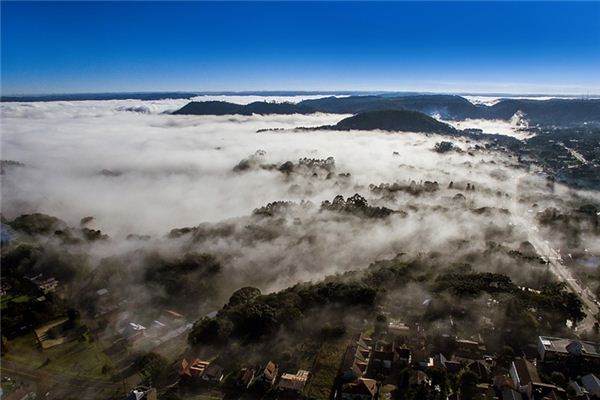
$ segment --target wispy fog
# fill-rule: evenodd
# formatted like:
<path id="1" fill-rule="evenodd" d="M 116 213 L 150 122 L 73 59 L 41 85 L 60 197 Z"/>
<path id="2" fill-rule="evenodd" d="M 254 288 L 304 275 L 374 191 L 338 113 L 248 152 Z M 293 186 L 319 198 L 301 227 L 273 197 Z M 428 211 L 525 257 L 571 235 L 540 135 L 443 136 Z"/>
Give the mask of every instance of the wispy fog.
<path id="1" fill-rule="evenodd" d="M 240 104 L 247 104 L 258 101 L 276 102 L 280 103 L 282 102 L 297 103 L 304 100 L 317 99 L 325 96 L 321 95 L 316 95 L 304 95 L 282 96 L 270 96 L 248 95 L 205 95 L 192 98 L 195 101 L 225 101 Z M 348 97 L 344 95 L 337 95 L 334 97 Z"/>
<path id="2" fill-rule="evenodd" d="M 510 95 L 506 96 L 476 95 L 464 95 L 462 96 L 474 104 L 481 104 L 491 106 L 499 102 L 500 100 L 509 98 L 512 99 L 528 99 L 539 100 L 562 99 L 572 99 L 577 97 L 575 96 L 563 96 L 559 95 L 555 96 L 520 96 Z"/>
<path id="3" fill-rule="evenodd" d="M 270 291 L 299 281 L 318 279 L 329 274 L 364 266 L 373 260 L 403 252 L 416 253 L 434 251 L 461 254 L 495 240 L 515 249 L 528 235 L 523 223 L 534 218 L 530 210 L 534 202 L 538 210 L 568 200 L 573 192 L 559 185 L 549 188 L 542 176 L 517 164 L 517 158 L 503 152 L 488 150 L 481 143 L 453 138 L 455 149 L 444 154 L 433 151 L 435 144 L 448 138 L 416 133 L 293 131 L 294 127 L 333 124 L 347 116 L 330 114 L 251 116 L 177 116 L 162 113 L 185 104 L 186 100 L 144 101 L 35 102 L 30 104 L 2 103 L 2 159 L 19 161 L 26 166 L 11 168 L 2 177 L 2 214 L 9 219 L 24 213 L 40 212 L 53 215 L 77 226 L 82 217 L 95 216 L 92 226 L 110 235 L 110 241 L 94 245 L 91 254 L 110 255 L 150 246 L 170 254 L 180 249 L 213 253 L 236 275 L 223 286 L 223 297 L 239 286 L 253 284 Z M 321 202 L 340 194 L 347 197 L 359 192 L 371 205 L 387 207 L 399 212 L 379 221 L 319 209 Z M 335 160 L 334 172 L 328 178 L 307 170 L 286 174 L 276 169 L 286 161 L 296 163 L 303 157 Z M 308 201 L 313 205 L 287 210 L 267 220 L 250 216 L 255 209 L 277 200 Z M 171 229 L 202 225 L 203 229 L 176 239 L 165 238 Z M 129 234 L 152 235 L 151 243 L 123 244 L 123 239 Z M 407 190 L 412 180 L 418 189 L 422 181 L 438 181 L 436 190 L 423 192 Z M 398 183 L 402 191 L 368 186 Z M 233 171 L 242 160 L 249 160 L 247 169 Z M 285 128 L 279 131 L 256 133 L 264 128 Z M 456 241 L 471 243 L 458 251 Z M 468 121 L 469 126 L 484 126 L 479 121 Z M 481 266 L 490 269 L 499 264 L 489 263 Z"/>
<path id="4" fill-rule="evenodd" d="M 443 120 L 443 122 L 447 123 L 458 129 L 481 129 L 484 133 L 505 135 L 514 137 L 521 140 L 531 137 L 532 133 L 523 129 L 527 127 L 526 122 L 515 115 L 511 120 L 501 120 L 479 119 L 468 119 L 460 121 Z"/>

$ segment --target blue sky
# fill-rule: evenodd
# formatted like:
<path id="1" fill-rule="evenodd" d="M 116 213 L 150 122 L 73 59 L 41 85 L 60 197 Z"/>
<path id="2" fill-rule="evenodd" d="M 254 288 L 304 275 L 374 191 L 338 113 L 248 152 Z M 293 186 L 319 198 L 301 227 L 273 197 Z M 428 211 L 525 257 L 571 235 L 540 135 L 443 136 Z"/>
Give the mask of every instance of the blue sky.
<path id="1" fill-rule="evenodd" d="M 600 94 L 600 2 L 544 2 L 519 3 L 505 2 L 415 2 L 286 3 L 116 2 L 3 2 L 1 6 L 1 60 L 2 94 L 131 91 L 306 90 L 411 90 L 457 92 L 550 93 Z"/>

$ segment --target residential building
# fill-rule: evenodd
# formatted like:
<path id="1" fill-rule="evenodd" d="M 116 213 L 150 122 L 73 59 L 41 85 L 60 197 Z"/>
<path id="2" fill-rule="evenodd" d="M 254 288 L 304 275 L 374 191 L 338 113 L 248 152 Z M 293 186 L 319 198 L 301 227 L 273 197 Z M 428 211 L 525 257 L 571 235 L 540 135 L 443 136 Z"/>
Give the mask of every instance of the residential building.
<path id="1" fill-rule="evenodd" d="M 358 334 L 354 343 L 348 346 L 343 359 L 340 371 L 340 375 L 347 381 L 361 377 L 366 373 L 369 362 L 369 358 L 371 353 L 371 344 L 372 340 L 362 334 Z"/>
<path id="2" fill-rule="evenodd" d="M 223 368 L 218 365 L 214 363 L 210 363 L 206 368 L 203 373 L 201 377 L 204 381 L 215 383 L 221 382 L 224 376 Z"/>
<path id="3" fill-rule="evenodd" d="M 236 381 L 236 385 L 240 388 L 243 389 L 247 389 L 253 384 L 255 380 L 256 370 L 253 368 L 242 368 L 239 373 Z"/>
<path id="4" fill-rule="evenodd" d="M 509 374 L 515 386 L 515 389 L 522 393 L 525 393 L 530 399 L 532 393 L 533 385 L 542 383 L 535 365 L 529 361 L 523 358 L 517 358 L 512 362 L 509 370 Z"/>
<path id="5" fill-rule="evenodd" d="M 538 351 L 541 361 L 560 361 L 567 357 L 580 357 L 600 366 L 600 344 L 594 342 L 544 336 L 540 336 L 538 339 Z"/>
<path id="6" fill-rule="evenodd" d="M 583 376 L 581 379 L 582 384 L 586 390 L 589 394 L 595 396 L 600 397 L 600 380 L 597 375 L 591 374 L 590 374 Z"/>
<path id="7" fill-rule="evenodd" d="M 31 277 L 25 277 L 33 283 L 45 294 L 52 293 L 50 292 L 55 292 L 58 286 L 59 281 L 52 277 L 45 279 L 41 273 Z"/>
<path id="8" fill-rule="evenodd" d="M 474 360 L 482 359 L 486 351 L 485 345 L 477 341 L 464 339 L 457 339 L 455 343 L 456 349 L 454 353 L 456 357 Z"/>
<path id="9" fill-rule="evenodd" d="M 190 378 L 194 380 L 202 378 L 202 376 L 207 368 L 211 362 L 202 360 L 198 358 L 190 359 L 184 358 L 181 363 L 180 368 L 180 375 L 184 378 Z"/>
<path id="10" fill-rule="evenodd" d="M 355 381 L 350 383 L 343 384 L 341 389 L 339 398 L 342 400 L 374 400 L 377 393 L 377 382 L 373 379 L 363 378 L 359 378 Z"/>
<path id="11" fill-rule="evenodd" d="M 389 322 L 388 327 L 388 333 L 393 336 L 396 337 L 408 337 L 410 334 L 410 327 L 405 324 L 401 322 L 393 320 Z"/>
<path id="12" fill-rule="evenodd" d="M 255 381 L 269 386 L 273 386 L 277 377 L 278 373 L 278 366 L 274 362 L 270 361 L 265 364 L 264 368 L 261 368 L 255 378 Z"/>
<path id="13" fill-rule="evenodd" d="M 305 386 L 310 375 L 309 371 L 303 370 L 298 370 L 297 374 L 292 374 L 286 373 L 282 374 L 279 384 L 279 390 L 288 390 L 295 391 L 299 392 L 303 390 Z"/>
<path id="14" fill-rule="evenodd" d="M 369 363 L 367 369 L 367 373 L 369 377 L 376 377 L 382 375 L 387 376 L 391 373 L 393 365 L 397 360 L 397 355 L 394 342 L 375 341 L 372 345 L 371 351 L 369 357 Z"/>

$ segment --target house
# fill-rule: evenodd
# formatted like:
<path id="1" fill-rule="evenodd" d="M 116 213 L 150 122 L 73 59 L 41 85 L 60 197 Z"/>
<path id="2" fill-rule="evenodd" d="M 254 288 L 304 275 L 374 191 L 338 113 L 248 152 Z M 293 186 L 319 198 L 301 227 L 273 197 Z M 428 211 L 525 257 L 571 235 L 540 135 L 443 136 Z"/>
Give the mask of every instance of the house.
<path id="1" fill-rule="evenodd" d="M 269 386 L 273 386 L 277 377 L 278 373 L 278 366 L 274 362 L 270 361 L 265 364 L 264 368 L 261 368 L 255 378 L 255 381 Z"/>
<path id="2" fill-rule="evenodd" d="M 596 375 L 592 374 L 584 375 L 581 379 L 582 384 L 589 394 L 595 396 L 600 397 L 600 380 Z"/>
<path id="3" fill-rule="evenodd" d="M 185 358 L 181 361 L 180 370 L 180 376 L 184 379 L 191 379 L 193 380 L 200 379 L 204 373 L 206 369 L 210 364 L 210 362 L 202 360 L 198 358 L 190 359 Z"/>
<path id="4" fill-rule="evenodd" d="M 279 384 L 279 390 L 288 390 L 295 391 L 299 392 L 303 390 L 310 375 L 309 371 L 303 370 L 297 370 L 299 371 L 295 374 L 284 373 L 281 377 Z"/>
<path id="5" fill-rule="evenodd" d="M 55 292 L 58 286 L 59 281 L 52 277 L 44 279 L 43 274 L 39 274 L 34 276 L 25 277 L 29 280 L 34 284 L 45 294 L 52 293 L 50 292 Z"/>
<path id="6" fill-rule="evenodd" d="M 205 381 L 215 383 L 221 382 L 224 376 L 223 372 L 223 368 L 218 365 L 214 363 L 210 363 L 205 369 L 201 377 Z"/>
<path id="7" fill-rule="evenodd" d="M 236 384 L 239 388 L 243 389 L 247 389 L 254 383 L 255 379 L 256 370 L 253 368 L 242 368 L 240 371 L 236 380 Z"/>
<path id="8" fill-rule="evenodd" d="M 395 337 L 408 337 L 410 334 L 410 327 L 405 324 L 401 322 L 393 320 L 389 322 L 388 327 L 388 332 L 389 334 L 394 336 Z"/>
<path id="9" fill-rule="evenodd" d="M 346 381 L 354 381 L 356 378 L 361 377 L 366 373 L 369 362 L 369 358 L 371 354 L 371 339 L 365 336 L 362 333 L 357 336 L 355 342 L 349 345 L 345 353 L 340 369 L 340 376 Z"/>
<path id="10" fill-rule="evenodd" d="M 397 359 L 396 355 L 394 342 L 377 341 L 373 343 L 369 357 L 369 361 L 367 369 L 368 376 L 375 377 L 381 375 L 387 376 L 391 374 L 392 368 Z"/>
<path id="11" fill-rule="evenodd" d="M 359 378 L 355 381 L 350 383 L 343 384 L 340 393 L 340 400 L 374 400 L 377 393 L 377 382 L 372 379 L 363 378 Z"/>
<path id="12" fill-rule="evenodd" d="M 34 329 L 35 336 L 42 350 L 46 350 L 50 348 L 64 343 L 69 340 L 69 330 L 68 326 L 69 318 L 62 318 L 50 322 Z"/>
<path id="13" fill-rule="evenodd" d="M 546 362 L 549 361 L 560 361 L 567 357 L 580 357 L 595 364 L 600 365 L 600 359 L 599 344 L 594 342 L 544 336 L 540 336 L 538 339 L 538 352 L 541 360 Z"/>
<path id="14" fill-rule="evenodd" d="M 512 362 L 509 370 L 509 374 L 515 386 L 515 389 L 531 398 L 533 387 L 533 385 L 542 384 L 541 380 L 538 373 L 535 365 L 529 361 L 523 358 L 517 358 Z"/>
<path id="15" fill-rule="evenodd" d="M 456 349 L 454 353 L 456 357 L 464 358 L 473 360 L 482 359 L 486 351 L 486 347 L 481 343 L 477 341 L 470 340 L 464 339 L 457 339 L 455 343 Z"/>

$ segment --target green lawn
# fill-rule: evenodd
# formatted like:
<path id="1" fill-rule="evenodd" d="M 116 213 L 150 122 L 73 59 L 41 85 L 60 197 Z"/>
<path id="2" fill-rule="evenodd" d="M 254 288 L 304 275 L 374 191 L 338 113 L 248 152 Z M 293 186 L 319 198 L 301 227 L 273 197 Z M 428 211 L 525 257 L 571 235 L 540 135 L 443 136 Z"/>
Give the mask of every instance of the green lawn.
<path id="1" fill-rule="evenodd" d="M 110 380 L 110 376 L 102 373 L 102 368 L 106 365 L 110 367 L 112 365 L 109 357 L 102 351 L 97 343 L 93 343 L 73 341 L 42 351 L 38 346 L 33 334 L 28 334 L 17 338 L 8 342 L 8 351 L 4 357 L 6 359 L 30 368 L 38 368 L 42 371 L 66 375 L 74 377 L 104 380 Z"/>
<path id="2" fill-rule="evenodd" d="M 321 344 L 320 341 L 315 340 L 307 338 L 298 344 L 292 351 L 292 358 L 291 363 L 294 367 L 298 369 L 311 370 L 318 352 Z"/>
<path id="3" fill-rule="evenodd" d="M 21 303 L 26 302 L 30 300 L 30 297 L 26 295 L 22 295 L 12 296 L 6 295 L 1 297 L 0 309 L 4 310 L 8 305 L 8 301 L 12 301 L 16 303 Z"/>
<path id="4" fill-rule="evenodd" d="M 182 356 L 187 349 L 187 334 L 183 334 L 178 337 L 174 338 L 167 342 L 163 343 L 157 348 L 153 349 L 152 351 L 164 357 L 169 362 L 173 362 L 181 360 Z"/>

